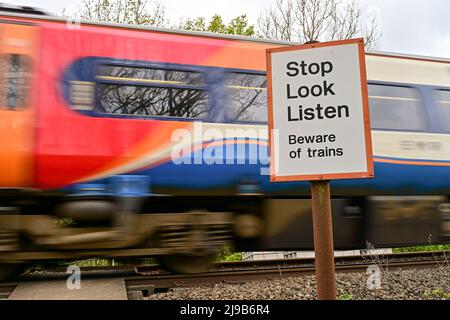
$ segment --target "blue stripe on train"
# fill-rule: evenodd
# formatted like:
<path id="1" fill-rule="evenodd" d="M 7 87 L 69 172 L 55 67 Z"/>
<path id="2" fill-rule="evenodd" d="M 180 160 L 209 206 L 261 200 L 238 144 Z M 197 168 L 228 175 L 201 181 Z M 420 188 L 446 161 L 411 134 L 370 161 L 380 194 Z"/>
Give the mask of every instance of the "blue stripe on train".
<path id="1" fill-rule="evenodd" d="M 140 173 L 150 175 L 153 186 L 178 189 L 209 189 L 232 188 L 242 183 L 253 181 L 265 193 L 280 193 L 291 191 L 298 191 L 309 192 L 309 182 L 287 182 L 271 183 L 268 176 L 260 175 L 260 165 L 193 165 L 175 165 L 170 162 Z M 332 181 L 332 194 L 387 194 L 391 193 L 400 194 L 423 194 L 450 193 L 450 167 L 444 166 L 421 166 L 375 162 L 375 178 L 367 179 L 349 179 Z"/>
<path id="2" fill-rule="evenodd" d="M 267 146 L 261 146 L 257 148 L 247 146 L 246 152 L 242 154 L 236 153 L 227 159 L 230 164 L 205 164 L 215 156 L 212 149 L 207 148 L 186 156 L 184 161 L 192 164 L 176 164 L 171 160 L 155 167 L 136 171 L 125 175 L 147 176 L 150 193 L 156 188 L 168 190 L 189 191 L 212 191 L 221 189 L 236 190 L 242 185 L 253 185 L 252 191 L 270 194 L 288 194 L 309 195 L 309 182 L 287 182 L 271 183 L 268 174 L 268 167 Z M 401 194 L 405 195 L 412 194 L 450 194 L 450 166 L 442 166 L 412 165 L 381 162 L 374 162 L 375 178 L 367 179 L 349 179 L 332 181 L 332 194 L 339 195 Z M 108 185 L 113 177 L 88 183 Z M 226 154 L 217 158 L 223 158 L 223 162 L 227 163 Z M 262 169 L 266 175 L 260 174 Z"/>

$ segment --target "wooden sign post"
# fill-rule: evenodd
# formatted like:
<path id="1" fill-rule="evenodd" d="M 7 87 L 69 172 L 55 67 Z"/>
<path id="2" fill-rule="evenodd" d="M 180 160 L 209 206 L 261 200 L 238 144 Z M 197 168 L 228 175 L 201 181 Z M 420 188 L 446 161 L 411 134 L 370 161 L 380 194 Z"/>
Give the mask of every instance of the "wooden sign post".
<path id="1" fill-rule="evenodd" d="M 368 178 L 373 177 L 373 166 L 365 63 L 364 44 L 363 39 L 351 39 L 340 41 L 317 43 L 270 49 L 266 50 L 267 64 L 269 119 L 270 169 L 272 182 L 301 181 L 311 181 L 312 208 L 317 292 L 318 299 L 336 299 L 336 288 L 330 190 L 330 179 Z"/>

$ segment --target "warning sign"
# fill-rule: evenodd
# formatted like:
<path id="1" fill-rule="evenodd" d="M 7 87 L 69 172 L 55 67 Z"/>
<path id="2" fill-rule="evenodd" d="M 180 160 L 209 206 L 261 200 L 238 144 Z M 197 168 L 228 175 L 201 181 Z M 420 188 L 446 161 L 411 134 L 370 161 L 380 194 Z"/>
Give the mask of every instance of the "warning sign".
<path id="1" fill-rule="evenodd" d="M 373 177 L 373 166 L 364 49 L 363 38 L 339 41 L 278 48 L 267 50 L 267 62 L 269 118 L 271 163 L 271 181 L 290 181 L 332 179 L 363 178 Z"/>

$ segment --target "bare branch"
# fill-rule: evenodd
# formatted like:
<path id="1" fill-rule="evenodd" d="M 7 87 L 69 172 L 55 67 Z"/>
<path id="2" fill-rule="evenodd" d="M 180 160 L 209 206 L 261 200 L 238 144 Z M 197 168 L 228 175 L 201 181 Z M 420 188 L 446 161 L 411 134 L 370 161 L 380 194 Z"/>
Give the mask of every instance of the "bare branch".
<path id="1" fill-rule="evenodd" d="M 367 17 L 366 21 L 362 21 L 365 17 L 364 13 L 355 0 L 348 2 L 342 2 L 338 0 L 277 0 L 273 6 L 264 10 L 258 19 L 258 36 L 266 38 L 293 41 L 297 41 L 301 43 L 309 41 L 325 41 L 363 37 L 367 48 L 372 49 L 376 47 L 381 35 L 378 27 L 376 14 Z"/>
<path id="2" fill-rule="evenodd" d="M 147 25 L 162 27 L 167 25 L 167 20 L 165 14 L 165 8 L 160 2 L 148 0 L 83 0 L 80 10 L 79 16 L 83 19 L 130 24 Z"/>

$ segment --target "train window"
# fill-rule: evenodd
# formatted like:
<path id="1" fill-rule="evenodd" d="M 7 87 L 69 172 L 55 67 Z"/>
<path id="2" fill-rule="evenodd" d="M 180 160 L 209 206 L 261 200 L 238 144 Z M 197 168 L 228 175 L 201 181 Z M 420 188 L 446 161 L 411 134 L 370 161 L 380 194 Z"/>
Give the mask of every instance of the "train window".
<path id="1" fill-rule="evenodd" d="M 408 87 L 368 84 L 371 127 L 377 129 L 419 130 L 424 129 L 426 125 L 425 116 L 420 96 L 417 90 Z"/>
<path id="2" fill-rule="evenodd" d="M 95 87 L 95 83 L 91 82 L 81 81 L 70 81 L 70 95 L 71 105 L 73 109 L 78 110 L 84 110 L 88 111 L 93 109 L 94 105 Z"/>
<path id="3" fill-rule="evenodd" d="M 169 88 L 108 84 L 100 84 L 99 88 L 100 96 L 100 112 L 116 114 L 143 116 L 167 116 L 174 117 L 203 118 L 207 115 L 208 109 L 207 91 L 195 89 Z"/>
<path id="4" fill-rule="evenodd" d="M 138 67 L 119 66 L 111 65 L 101 65 L 100 73 L 97 77 L 98 79 L 105 80 L 123 81 L 136 82 L 150 84 L 190 86 L 201 86 L 205 85 L 202 75 L 198 72 L 161 69 Z"/>
<path id="5" fill-rule="evenodd" d="M 450 131 L 450 90 L 438 90 L 436 91 L 435 92 L 435 98 L 437 109 L 437 113 L 441 127 L 446 131 Z"/>
<path id="6" fill-rule="evenodd" d="M 267 80 L 265 75 L 242 73 L 229 73 L 226 81 L 226 85 L 229 90 L 229 103 L 228 107 L 230 119 L 234 121 L 263 122 L 267 122 L 267 93 L 266 84 Z"/>
<path id="7" fill-rule="evenodd" d="M 26 56 L 15 54 L 11 54 L 1 57 L 1 70 L 2 78 L 0 90 L 0 100 L 2 104 L 5 103 L 6 107 L 11 110 L 23 108 L 25 107 L 29 88 L 28 82 L 29 72 L 28 73 L 29 65 L 28 59 Z"/>
<path id="8" fill-rule="evenodd" d="M 103 65 L 97 78 L 100 82 L 99 89 L 99 112 L 117 114 L 144 116 L 160 116 L 194 118 L 205 118 L 208 114 L 209 106 L 205 82 L 200 72 L 125 66 Z"/>

